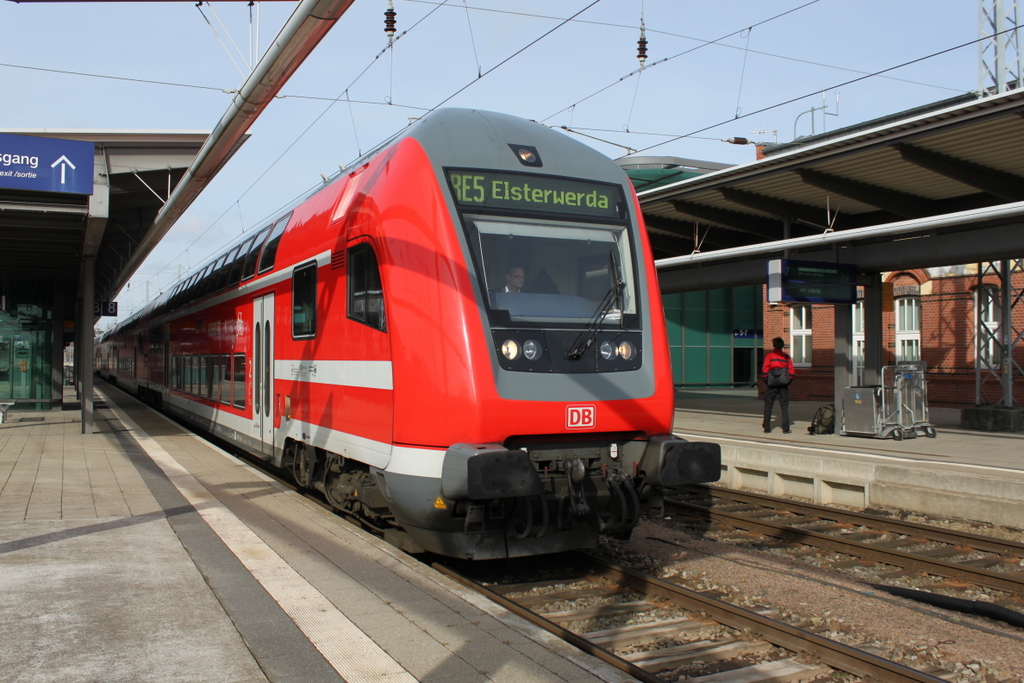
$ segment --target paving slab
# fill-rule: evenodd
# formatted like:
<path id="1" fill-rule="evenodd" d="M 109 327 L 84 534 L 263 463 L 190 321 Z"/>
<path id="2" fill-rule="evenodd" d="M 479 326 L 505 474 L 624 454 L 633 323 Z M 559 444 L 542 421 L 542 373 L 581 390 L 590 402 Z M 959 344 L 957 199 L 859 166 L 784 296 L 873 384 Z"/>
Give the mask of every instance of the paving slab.
<path id="1" fill-rule="evenodd" d="M 0 670 L 18 680 L 303 681 L 532 681 L 628 681 L 632 679 L 523 621 L 376 538 L 366 534 L 110 386 L 96 382 L 104 405 L 95 412 L 95 435 L 80 435 L 80 415 L 74 410 L 41 412 L 43 424 L 3 423 L 0 430 L 0 609 L 12 617 L 0 623 Z"/>

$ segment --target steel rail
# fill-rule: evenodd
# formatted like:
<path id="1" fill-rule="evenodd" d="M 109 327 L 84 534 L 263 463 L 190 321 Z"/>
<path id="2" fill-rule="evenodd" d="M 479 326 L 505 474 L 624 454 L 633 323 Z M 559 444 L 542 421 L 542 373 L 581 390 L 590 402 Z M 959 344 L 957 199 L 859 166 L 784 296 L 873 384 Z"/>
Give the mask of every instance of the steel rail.
<path id="1" fill-rule="evenodd" d="M 752 631 L 765 641 L 797 653 L 805 653 L 821 663 L 836 669 L 881 683 L 914 681 L 922 683 L 936 683 L 942 680 L 933 676 L 727 603 L 629 568 L 623 567 L 585 553 L 579 553 L 596 567 L 595 575 L 649 595 L 653 594 L 667 599 L 680 608 L 705 614 L 731 628 Z M 663 683 L 663 679 L 648 672 L 535 613 L 443 565 L 434 564 L 436 570 L 494 601 L 537 626 L 541 627 L 588 653 L 634 676 L 639 680 L 651 683 Z"/>
<path id="2" fill-rule="evenodd" d="M 925 557 L 903 551 L 878 548 L 871 545 L 780 523 L 751 519 L 738 514 L 719 511 L 699 505 L 682 501 L 666 500 L 668 504 L 706 514 L 713 520 L 723 522 L 734 527 L 789 541 L 794 541 L 825 549 L 889 564 L 924 571 L 928 573 L 953 579 L 967 580 L 981 586 L 1016 594 L 1024 594 L 1024 580 L 1005 574 L 967 567 L 960 564 Z"/>
<path id="3" fill-rule="evenodd" d="M 842 510 L 822 505 L 779 498 L 765 494 L 706 486 L 693 486 L 688 489 L 698 494 L 709 493 L 716 497 L 768 507 L 818 516 L 833 520 L 883 529 L 896 533 L 921 536 L 936 541 L 968 546 L 975 549 L 995 553 L 1024 557 L 1024 543 L 957 531 L 948 531 L 940 528 L 918 523 L 896 520 L 860 512 Z"/>
<path id="4" fill-rule="evenodd" d="M 931 675 L 843 644 L 756 613 L 649 575 L 596 558 L 591 558 L 604 570 L 606 578 L 620 581 L 636 589 L 661 594 L 677 603 L 684 602 L 687 609 L 704 612 L 725 625 L 738 630 L 748 629 L 767 641 L 795 652 L 808 654 L 830 667 L 879 682 L 904 682 L 908 681 L 935 682 L 942 680 Z"/>
<path id="5" fill-rule="evenodd" d="M 437 571 L 480 594 L 529 622 L 553 634 L 583 651 L 646 683 L 664 683 L 664 680 L 596 645 L 584 638 L 472 580 L 439 563 L 435 563 L 431 566 Z"/>

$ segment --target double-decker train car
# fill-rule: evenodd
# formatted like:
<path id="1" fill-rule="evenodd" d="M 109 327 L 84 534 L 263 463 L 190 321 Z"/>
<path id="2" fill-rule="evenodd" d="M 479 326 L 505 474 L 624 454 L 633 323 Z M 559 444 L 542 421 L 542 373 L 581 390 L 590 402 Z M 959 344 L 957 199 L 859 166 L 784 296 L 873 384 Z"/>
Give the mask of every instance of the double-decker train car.
<path id="1" fill-rule="evenodd" d="M 360 515 L 398 546 L 464 558 L 487 559 L 533 555 L 596 546 L 600 534 L 627 536 L 644 513 L 660 507 L 663 487 L 718 480 L 720 447 L 673 438 L 674 393 L 665 327 L 653 262 L 633 188 L 617 164 L 583 144 L 536 123 L 490 112 L 452 109 L 432 113 L 280 216 L 234 245 L 98 341 L 97 372 L 150 402 L 292 473 L 300 486 L 319 489 L 334 507 Z"/>

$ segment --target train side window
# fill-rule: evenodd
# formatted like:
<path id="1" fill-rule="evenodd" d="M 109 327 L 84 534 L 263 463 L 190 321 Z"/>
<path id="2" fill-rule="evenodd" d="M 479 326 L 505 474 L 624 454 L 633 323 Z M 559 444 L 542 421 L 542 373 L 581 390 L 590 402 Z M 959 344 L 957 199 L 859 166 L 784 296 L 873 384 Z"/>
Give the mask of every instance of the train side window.
<path id="1" fill-rule="evenodd" d="M 205 398 L 209 398 L 210 394 L 209 387 L 209 383 L 207 378 L 207 374 L 209 370 L 208 359 L 208 355 L 202 355 L 199 360 L 200 360 L 199 380 L 200 384 L 197 394 Z"/>
<path id="2" fill-rule="evenodd" d="M 224 290 L 229 284 L 229 276 L 233 265 L 237 257 L 241 244 L 230 250 L 226 255 L 226 257 L 217 275 L 217 282 L 215 291 L 219 292 Z"/>
<path id="3" fill-rule="evenodd" d="M 182 305 L 187 305 L 194 301 L 198 298 L 198 286 L 206 269 L 204 268 L 190 279 L 183 290 L 181 302 Z"/>
<path id="4" fill-rule="evenodd" d="M 273 225 L 273 223 L 260 230 L 255 236 L 250 249 L 245 256 L 241 268 L 241 281 L 243 282 L 254 277 L 256 273 L 257 260 L 261 249 Z"/>
<path id="5" fill-rule="evenodd" d="M 220 386 L 220 403 L 227 405 L 231 403 L 231 385 L 229 380 L 230 364 L 230 354 L 222 354 L 220 357 L 219 380 Z"/>
<path id="6" fill-rule="evenodd" d="M 232 393 L 234 407 L 244 409 L 246 404 L 245 377 L 246 379 L 246 361 L 245 354 L 234 354 L 234 359 L 232 371 L 233 385 Z"/>
<path id="7" fill-rule="evenodd" d="M 193 287 L 197 279 L 198 273 L 195 273 L 186 280 L 178 293 L 174 302 L 174 306 L 177 306 L 189 303 L 193 297 Z"/>
<path id="8" fill-rule="evenodd" d="M 199 357 L 194 355 L 191 358 L 191 384 L 192 388 L 191 393 L 198 396 L 201 392 L 201 388 L 199 370 Z"/>
<path id="9" fill-rule="evenodd" d="M 227 283 L 227 287 L 232 287 L 236 285 L 241 281 L 242 267 L 247 255 L 250 251 L 255 240 L 255 235 L 241 243 L 236 255 L 230 265 Z"/>
<path id="10" fill-rule="evenodd" d="M 294 269 L 293 277 L 292 335 L 294 339 L 307 338 L 313 338 L 316 334 L 316 300 L 317 266 L 316 261 Z"/>
<path id="11" fill-rule="evenodd" d="M 176 301 L 178 297 L 178 293 L 184 288 L 184 282 L 180 282 L 173 287 L 170 293 L 165 301 L 165 308 L 173 305 Z"/>
<path id="12" fill-rule="evenodd" d="M 292 214 L 288 214 L 277 221 L 262 251 L 259 261 L 258 273 L 263 273 L 273 268 L 275 262 L 277 250 L 286 227 Z"/>
<path id="13" fill-rule="evenodd" d="M 210 399 L 215 401 L 219 400 L 223 400 L 223 390 L 221 387 L 223 384 L 223 376 L 220 369 L 220 356 L 216 354 L 210 355 L 210 372 L 212 376 L 210 382 L 212 389 L 210 393 Z"/>
<path id="14" fill-rule="evenodd" d="M 196 287 L 197 291 L 196 300 L 210 294 L 215 290 L 217 275 L 223 265 L 227 255 L 223 254 L 207 269 Z"/>
<path id="15" fill-rule="evenodd" d="M 234 254 L 238 254 L 239 248 L 237 247 L 224 254 L 222 258 L 217 259 L 217 268 L 212 274 L 213 286 L 210 293 L 222 292 L 227 282 L 227 271 L 230 269 Z"/>
<path id="16" fill-rule="evenodd" d="M 385 332 L 386 326 L 383 295 L 378 263 L 372 248 L 367 243 L 348 249 L 348 317 Z"/>

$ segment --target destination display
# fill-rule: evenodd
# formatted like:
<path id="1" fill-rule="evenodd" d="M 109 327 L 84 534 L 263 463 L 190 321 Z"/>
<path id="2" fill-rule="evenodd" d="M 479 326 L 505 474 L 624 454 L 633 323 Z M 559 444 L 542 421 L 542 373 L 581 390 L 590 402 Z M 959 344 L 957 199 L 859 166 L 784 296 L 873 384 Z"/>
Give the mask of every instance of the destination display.
<path id="1" fill-rule="evenodd" d="M 857 268 L 852 264 L 817 262 L 777 259 L 768 261 L 768 302 L 780 302 L 829 303 L 836 304 L 855 304 L 857 300 L 857 288 L 856 284 Z"/>
<path id="2" fill-rule="evenodd" d="M 582 181 L 558 177 L 495 171 L 447 169 L 446 175 L 456 202 L 463 207 L 512 209 L 529 211 L 592 216 L 619 219 L 623 214 L 624 203 L 621 189 L 614 185 Z"/>
<path id="3" fill-rule="evenodd" d="M 93 193 L 95 144 L 81 141 L 22 135 L 0 134 L 0 187 L 15 189 L 70 193 L 88 195 Z"/>

